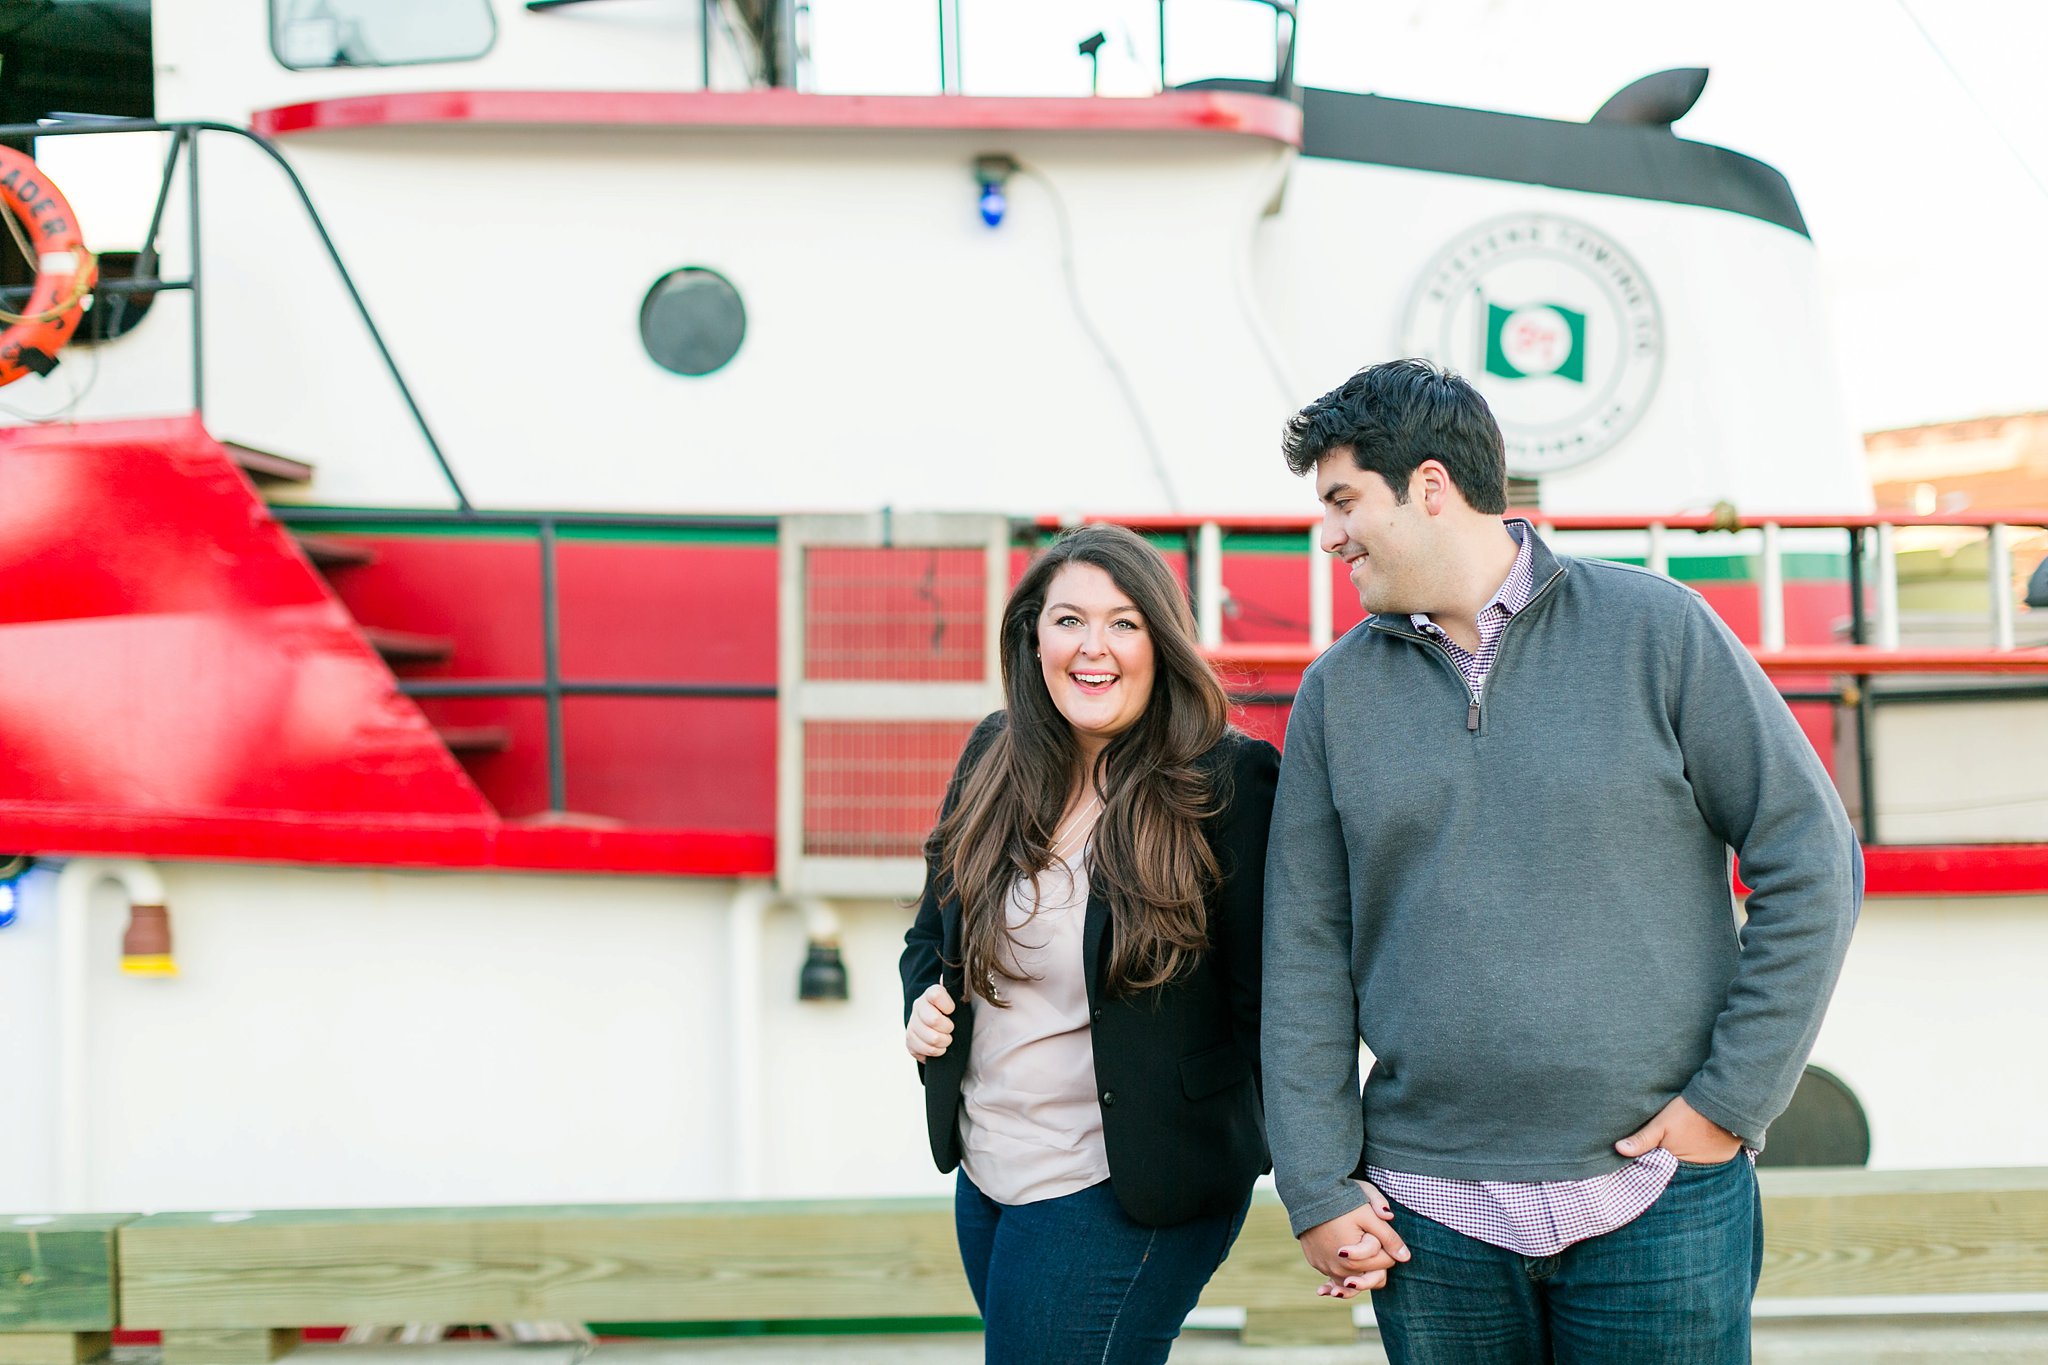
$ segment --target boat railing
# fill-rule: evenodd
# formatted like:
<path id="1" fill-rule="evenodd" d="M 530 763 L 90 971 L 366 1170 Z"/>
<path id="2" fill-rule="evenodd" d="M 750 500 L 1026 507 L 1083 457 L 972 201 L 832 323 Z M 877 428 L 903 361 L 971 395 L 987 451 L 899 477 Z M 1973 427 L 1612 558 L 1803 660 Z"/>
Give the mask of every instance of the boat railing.
<path id="1" fill-rule="evenodd" d="M 180 291 L 192 294 L 190 313 L 191 389 L 193 413 L 205 417 L 204 255 L 200 148 L 204 135 L 231 137 L 252 142 L 282 171 L 422 439 L 460 509 L 472 507 L 300 176 L 272 141 L 249 129 L 218 122 L 191 120 L 166 121 L 67 115 L 37 123 L 0 125 L 0 142 L 62 137 L 168 133 L 169 140 L 150 219 L 131 277 L 102 281 L 94 292 L 106 299 Z M 181 165 L 189 242 L 187 268 L 183 278 L 162 278 L 158 242 Z M 31 288 L 0 289 L 0 306 L 19 307 Z"/>
<path id="2" fill-rule="evenodd" d="M 2012 550 L 2016 531 L 2048 527 L 2048 510 L 2015 510 L 1939 516 L 1578 516 L 1525 512 L 1548 537 L 1595 536 L 1600 557 L 1638 560 L 1660 574 L 1672 571 L 1675 537 L 1747 537 L 1757 550 L 1758 636 L 1752 652 L 1789 702 L 1851 710 L 1858 791 L 1874 791 L 1873 715 L 1881 703 L 2048 698 L 2048 650 L 2020 645 Z M 1105 518 L 1157 537 L 1181 538 L 1199 634 L 1208 656 L 1225 671 L 1236 703 L 1253 706 L 1285 706 L 1294 698 L 1292 679 L 1329 645 L 1334 633 L 1333 564 L 1316 543 L 1316 521 L 1307 516 Z M 279 507 L 271 509 L 278 520 L 303 531 L 371 522 L 415 531 L 487 527 L 534 535 L 539 561 L 540 677 L 402 678 L 399 689 L 415 699 L 538 698 L 544 703 L 549 810 L 568 808 L 562 705 L 567 698 L 598 697 L 771 701 L 792 706 L 793 687 L 764 682 L 670 682 L 564 678 L 557 539 L 563 530 L 785 532 L 779 517 Z M 1900 642 L 1898 540 L 1931 531 L 1984 536 L 1993 584 L 1987 648 L 1910 648 Z M 1306 629 L 1299 640 L 1234 641 L 1223 638 L 1229 594 L 1224 538 L 1239 533 L 1299 538 L 1310 604 Z M 1787 636 L 1785 540 L 1830 532 L 1846 537 L 1844 643 L 1789 642 Z M 1993 689 L 1981 678 L 1959 679 L 1963 686 L 1934 686 L 1902 680 L 1873 688 L 1873 677 L 1913 675 L 2032 675 Z M 1011 523 L 1013 542 L 1026 549 L 1061 528 L 1056 518 L 1019 518 Z M 1878 841 L 1878 803 L 1865 799 L 1861 818 L 1866 842 Z"/>
<path id="3" fill-rule="evenodd" d="M 544 703 L 549 811 L 568 810 L 563 710 L 565 698 L 586 697 L 715 700 L 774 700 L 779 689 L 772 683 L 567 679 L 563 676 L 561 599 L 559 589 L 559 537 L 564 529 L 618 532 L 776 531 L 778 518 L 761 517 L 583 513 L 532 513 L 470 510 L 317 508 L 272 505 L 272 516 L 287 526 L 310 529 L 372 521 L 382 526 L 415 530 L 488 528 L 535 535 L 538 555 L 541 676 L 537 678 L 400 678 L 399 691 L 416 699 L 538 698 Z"/>
<path id="4" fill-rule="evenodd" d="M 1752 653 L 1789 701 L 1853 709 L 1858 791 L 1874 791 L 1873 712 L 1880 703 L 2048 698 L 2048 648 L 2021 644 L 2014 548 L 2018 532 L 2048 530 L 2048 509 L 2003 509 L 1918 516 L 1892 513 L 1743 515 L 1725 508 L 1710 512 L 1662 515 L 1555 514 L 1514 508 L 1544 535 L 1598 539 L 1597 557 L 1631 559 L 1660 574 L 1670 574 L 1679 536 L 1734 538 L 1754 560 L 1758 618 Z M 1333 632 L 1332 567 L 1319 542 L 1319 521 L 1307 515 L 1223 518 L 1185 516 L 1101 517 L 1149 534 L 1184 537 L 1189 588 L 1201 641 L 1213 662 L 1230 671 L 1261 675 L 1299 673 L 1330 644 Z M 1901 539 L 1930 534 L 1984 539 L 1988 604 L 1984 647 L 1910 647 L 1902 642 L 1899 559 Z M 1225 534 L 1298 535 L 1304 553 L 1309 605 L 1307 631 L 1299 641 L 1226 641 L 1223 629 L 1229 594 L 1225 578 Z M 1786 538 L 1831 533 L 1844 537 L 1847 611 L 1841 644 L 1787 639 Z M 2015 675 L 2034 678 L 2002 687 L 1901 685 L 1873 688 L 1873 677 L 1904 675 Z M 1864 799 L 1861 819 L 1866 843 L 1878 841 L 1877 801 Z M 1292 693 L 1265 685 L 1259 699 L 1285 703 Z M 1056 530 L 1062 523 L 1048 517 L 1035 524 L 1042 533 Z"/>

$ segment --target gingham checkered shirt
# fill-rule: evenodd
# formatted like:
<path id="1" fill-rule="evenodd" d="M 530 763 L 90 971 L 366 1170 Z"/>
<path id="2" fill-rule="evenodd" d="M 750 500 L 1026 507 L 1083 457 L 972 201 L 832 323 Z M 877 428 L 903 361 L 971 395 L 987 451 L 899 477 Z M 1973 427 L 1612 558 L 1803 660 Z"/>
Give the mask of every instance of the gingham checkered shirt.
<path id="1" fill-rule="evenodd" d="M 1527 1256 L 1552 1256 L 1576 1242 L 1617 1230 L 1647 1210 L 1658 1199 L 1677 1169 L 1677 1158 L 1660 1147 L 1608 1174 L 1583 1180 L 1544 1182 L 1474 1181 L 1420 1175 L 1370 1167 L 1366 1174 L 1383 1193 L 1424 1216 L 1478 1240 Z M 1475 701 L 1481 698 L 1507 622 L 1529 604 L 1534 592 L 1531 542 L 1520 524 L 1507 525 L 1521 547 L 1505 580 L 1477 615 L 1478 650 L 1465 650 L 1425 614 L 1410 615 L 1411 623 L 1446 653 L 1456 665 Z"/>

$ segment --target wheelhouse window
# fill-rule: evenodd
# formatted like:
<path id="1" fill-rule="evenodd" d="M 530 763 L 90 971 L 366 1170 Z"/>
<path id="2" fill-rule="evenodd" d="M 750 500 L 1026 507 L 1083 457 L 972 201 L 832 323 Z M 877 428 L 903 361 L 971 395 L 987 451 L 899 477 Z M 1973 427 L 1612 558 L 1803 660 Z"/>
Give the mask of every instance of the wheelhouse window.
<path id="1" fill-rule="evenodd" d="M 489 0 L 270 0 L 272 51 L 283 66 L 297 71 L 345 67 L 378 67 L 471 60 L 483 56 L 495 42 L 496 26 Z"/>

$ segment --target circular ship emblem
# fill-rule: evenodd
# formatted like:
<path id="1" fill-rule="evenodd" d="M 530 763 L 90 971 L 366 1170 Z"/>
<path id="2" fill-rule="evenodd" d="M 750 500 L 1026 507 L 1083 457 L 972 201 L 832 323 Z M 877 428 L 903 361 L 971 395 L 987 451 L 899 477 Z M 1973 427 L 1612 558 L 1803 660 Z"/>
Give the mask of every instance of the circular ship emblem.
<path id="1" fill-rule="evenodd" d="M 1654 295 L 1640 267 L 1620 246 L 1587 224 L 1550 215 L 1525 214 L 1492 220 L 1467 231 L 1429 262 L 1406 308 L 1402 341 L 1405 354 L 1422 355 L 1465 374 L 1485 395 L 1504 434 L 1509 472 L 1531 478 L 1578 464 L 1607 451 L 1633 426 L 1649 403 L 1661 370 L 1665 331 Z"/>

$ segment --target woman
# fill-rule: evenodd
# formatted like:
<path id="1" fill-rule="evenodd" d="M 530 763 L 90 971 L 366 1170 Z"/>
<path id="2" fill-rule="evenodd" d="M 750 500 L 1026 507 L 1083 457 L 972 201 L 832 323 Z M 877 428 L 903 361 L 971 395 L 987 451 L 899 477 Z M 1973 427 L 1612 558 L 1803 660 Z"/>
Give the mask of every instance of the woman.
<path id="1" fill-rule="evenodd" d="M 1266 1168 L 1257 1079 L 1262 873 L 1279 756 L 1228 725 L 1226 694 L 1197 648 L 1189 609 L 1168 566 L 1141 537 L 1115 526 L 1088 526 L 1065 535 L 1030 566 L 1010 598 L 1001 629 L 1005 707 L 970 736 L 926 848 L 928 880 L 901 964 L 907 1007 L 906 1047 L 921 1063 L 932 1152 L 942 1172 L 959 1166 L 955 1223 L 969 1282 L 985 1321 L 988 1362 L 1160 1362 L 1239 1230 L 1254 1179 Z"/>

